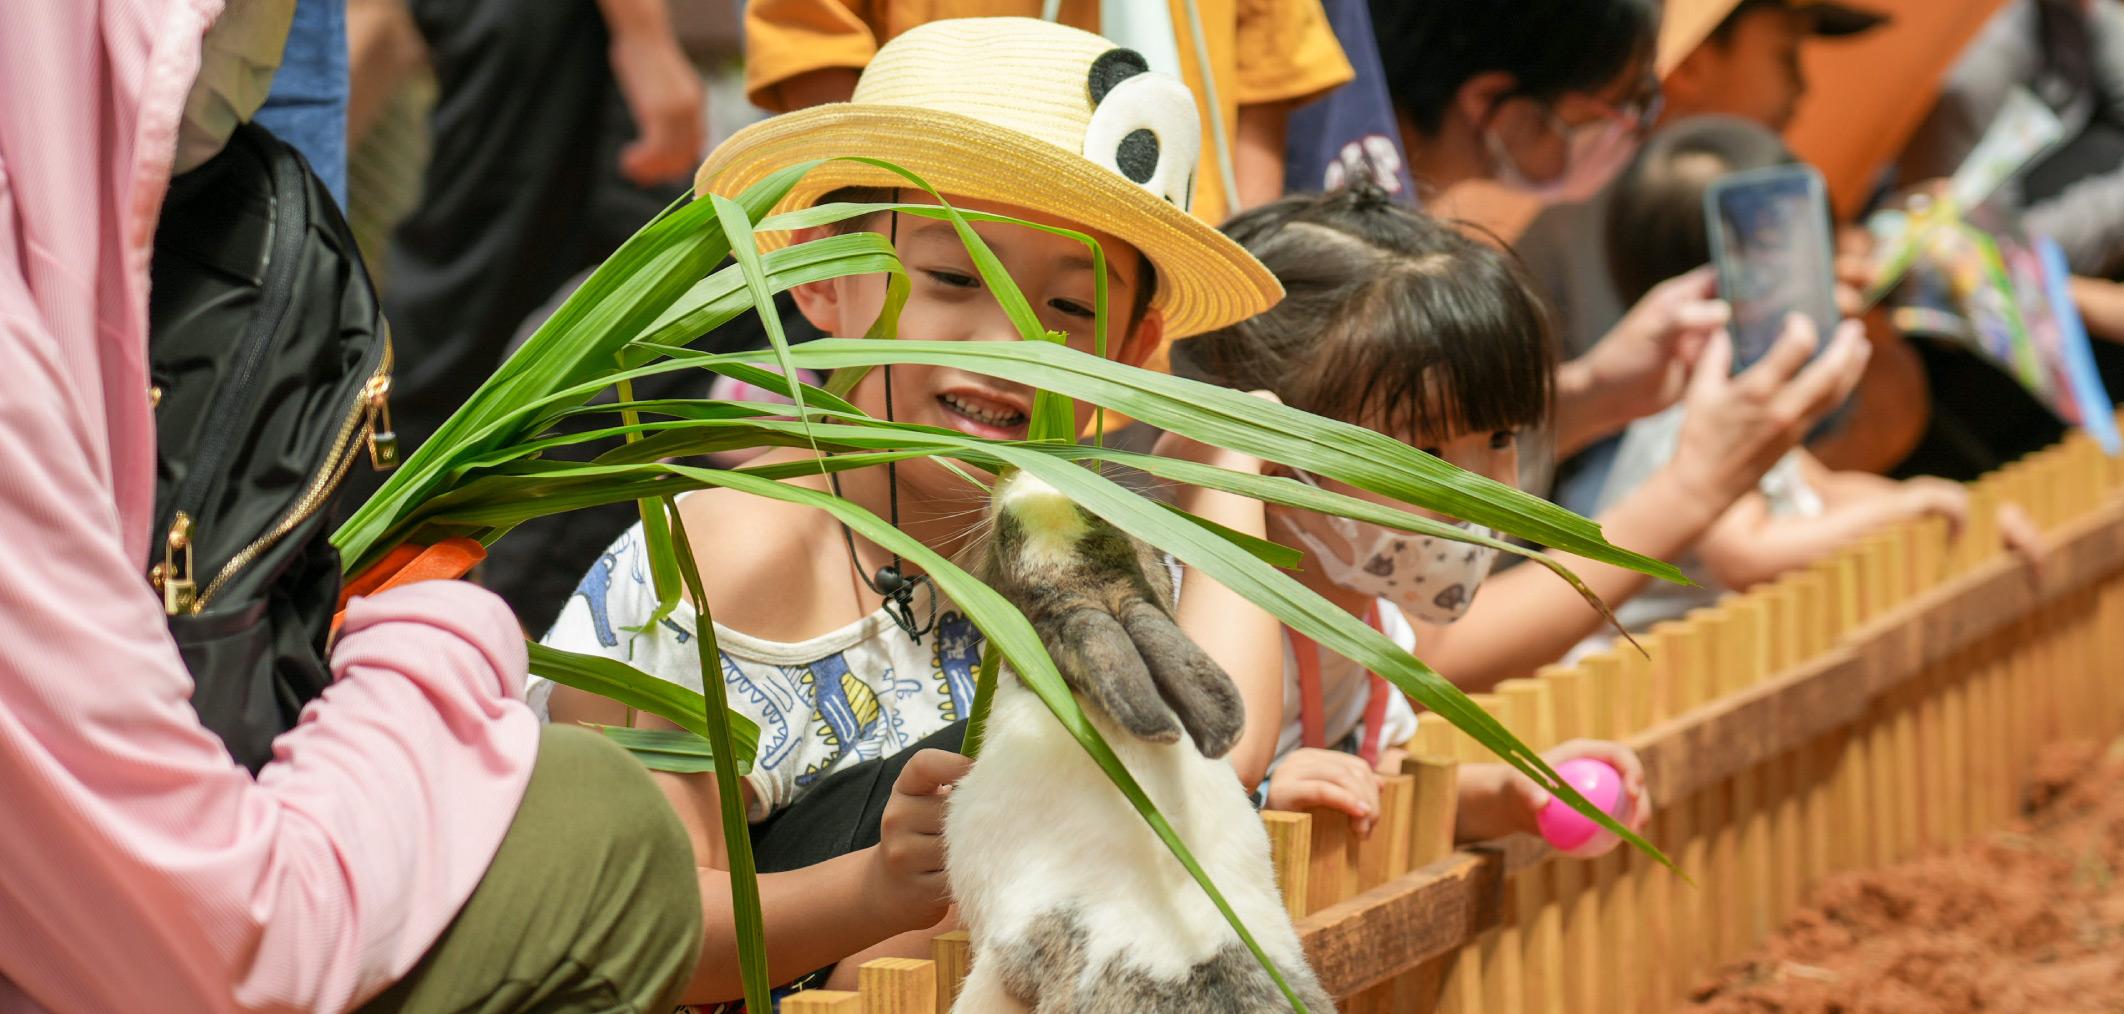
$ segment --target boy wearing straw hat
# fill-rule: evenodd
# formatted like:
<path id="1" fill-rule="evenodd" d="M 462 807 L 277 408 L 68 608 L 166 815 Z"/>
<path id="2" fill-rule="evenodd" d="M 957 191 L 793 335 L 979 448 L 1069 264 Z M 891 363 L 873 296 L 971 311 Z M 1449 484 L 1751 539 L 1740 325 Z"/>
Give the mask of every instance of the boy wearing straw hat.
<path id="1" fill-rule="evenodd" d="M 942 797 L 969 763 L 955 753 L 971 698 L 981 635 L 913 567 L 816 510 L 732 492 L 703 490 L 679 501 L 714 616 L 730 703 L 761 726 L 759 757 L 744 786 L 759 861 L 771 967 L 778 981 L 849 958 L 893 951 L 895 935 L 931 930 L 947 913 L 941 843 Z M 1083 31 L 1024 17 L 935 21 L 902 34 L 877 52 L 848 102 L 815 107 L 747 127 L 712 154 L 697 176 L 697 192 L 735 195 L 768 174 L 799 162 L 845 156 L 882 158 L 921 176 L 956 206 L 1087 232 L 1102 244 L 1117 323 L 1106 351 L 1121 363 L 1142 364 L 1165 340 L 1218 328 L 1266 310 L 1282 292 L 1259 262 L 1188 212 L 1202 140 L 1193 97 L 1176 79 L 1147 71 L 1142 57 Z M 606 654 L 693 689 L 702 679 L 690 633 L 698 617 L 685 605 L 658 625 L 639 527 L 624 534 L 571 598 L 545 641 L 572 650 Z M 925 339 L 1005 341 L 1020 338 L 947 223 L 886 212 L 841 226 L 890 235 L 911 282 L 898 333 Z M 902 365 L 873 371 L 850 395 L 869 414 L 1003 440 L 1027 436 L 1032 389 L 952 369 Z M 947 556 L 968 545 L 980 515 L 979 491 L 938 463 L 923 459 L 837 473 L 838 492 Z M 1096 275 L 1081 243 L 1021 224 L 974 224 L 1047 328 L 1091 352 Z M 686 997 L 702 1003 L 738 996 L 726 876 L 718 871 L 721 830 L 712 775 L 658 775 L 695 842 L 707 915 L 702 965 Z M 793 291 L 798 308 L 827 335 L 863 336 L 886 301 L 884 274 L 811 282 Z M 843 198 L 930 201 L 901 177 L 857 162 L 826 161 L 789 193 L 783 211 Z M 528 696 L 556 722 L 627 723 L 626 708 L 585 693 L 540 682 Z M 1200 639 L 1220 588 L 1200 581 L 1179 616 Z M 758 463 L 804 461 L 812 451 L 777 448 Z M 761 234 L 764 247 L 812 237 Z M 827 490 L 828 478 L 789 480 Z"/>

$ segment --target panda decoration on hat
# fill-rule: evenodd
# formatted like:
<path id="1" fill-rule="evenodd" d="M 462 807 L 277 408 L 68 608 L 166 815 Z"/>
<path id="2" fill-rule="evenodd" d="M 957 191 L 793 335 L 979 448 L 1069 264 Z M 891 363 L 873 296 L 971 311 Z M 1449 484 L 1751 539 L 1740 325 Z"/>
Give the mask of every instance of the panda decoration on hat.
<path id="1" fill-rule="evenodd" d="M 1185 211 L 1190 210 L 1195 173 L 1200 154 L 1199 115 L 1192 95 L 1183 83 L 1167 75 L 1151 73 L 1144 57 L 1133 50 L 1118 47 L 1094 59 L 1088 75 L 1088 92 L 1094 111 L 1085 132 L 1083 156 L 1139 185 Z"/>

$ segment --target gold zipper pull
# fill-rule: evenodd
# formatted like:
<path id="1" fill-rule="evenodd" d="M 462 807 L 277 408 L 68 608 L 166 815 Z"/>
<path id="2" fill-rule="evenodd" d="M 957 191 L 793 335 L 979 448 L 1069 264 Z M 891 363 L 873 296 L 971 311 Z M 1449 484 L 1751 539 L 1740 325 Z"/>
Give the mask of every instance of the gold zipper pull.
<path id="1" fill-rule="evenodd" d="M 374 471 L 389 471 L 399 463 L 398 443 L 390 418 L 388 398 L 391 383 L 390 374 L 386 373 L 373 378 L 368 382 L 364 395 L 370 406 L 371 415 L 366 437 L 367 448 Z"/>
<path id="2" fill-rule="evenodd" d="M 193 577 L 192 548 L 192 520 L 186 512 L 178 511 L 166 537 L 164 562 L 155 569 L 155 579 L 163 594 L 166 614 L 173 616 L 190 611 L 196 596 L 196 587 Z"/>

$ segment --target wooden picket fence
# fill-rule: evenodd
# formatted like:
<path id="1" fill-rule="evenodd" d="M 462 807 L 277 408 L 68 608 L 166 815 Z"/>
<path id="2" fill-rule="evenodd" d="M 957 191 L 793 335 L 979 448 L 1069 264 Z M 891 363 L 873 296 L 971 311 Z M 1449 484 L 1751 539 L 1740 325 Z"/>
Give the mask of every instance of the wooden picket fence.
<path id="1" fill-rule="evenodd" d="M 1938 518 L 1879 534 L 1810 567 L 1640 636 L 1645 655 L 1626 646 L 1503 684 L 1474 698 L 1538 750 L 1577 736 L 1626 740 L 1641 754 L 1655 810 L 1646 837 L 1672 857 L 1688 881 L 1625 847 L 1593 862 L 1556 857 L 1524 837 L 1455 850 L 1452 840 L 1457 766 L 1491 758 L 1437 715 L 1425 714 L 1403 774 L 1388 778 L 1377 830 L 1359 842 L 1340 812 L 1264 813 L 1280 884 L 1316 972 L 1346 1012 L 1548 1013 L 1670 1011 L 1713 969 L 1752 950 L 1825 874 L 1886 864 L 1960 842 L 2012 819 L 2037 750 L 2055 740 L 2124 733 L 2124 693 L 2113 692 L 2103 664 L 2124 649 L 2124 466 L 2078 435 L 1973 484 L 1969 528 L 1952 541 Z M 888 959 L 863 966 L 859 992 L 802 992 L 783 1002 L 785 1012 L 948 1012 L 969 959 L 964 933 L 938 938 L 933 960 Z M 2051 549 L 2039 568 L 1999 550 L 1996 507 L 2018 503 L 2045 530 Z"/>

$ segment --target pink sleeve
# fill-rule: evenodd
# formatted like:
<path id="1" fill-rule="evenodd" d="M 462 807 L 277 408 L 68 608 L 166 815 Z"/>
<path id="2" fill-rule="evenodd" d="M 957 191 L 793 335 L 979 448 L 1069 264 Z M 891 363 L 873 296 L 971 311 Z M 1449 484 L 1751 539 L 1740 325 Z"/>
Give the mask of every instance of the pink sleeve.
<path id="1" fill-rule="evenodd" d="M 0 797 L 9 829 L 0 835 L 0 1011 L 31 1005 L 63 1010 L 341 1010 L 374 994 L 413 965 L 477 884 L 516 811 L 536 753 L 537 722 L 520 701 L 526 653 L 510 612 L 491 594 L 453 581 L 417 585 L 353 603 L 332 663 L 339 680 L 276 745 L 276 759 L 255 782 L 196 720 L 188 701 L 191 688 L 141 566 L 124 551 L 96 406 L 25 288 L 40 253 L 0 237 L 0 711 Z M 10 220 L 6 179 L 0 170 L 0 223 Z"/>

